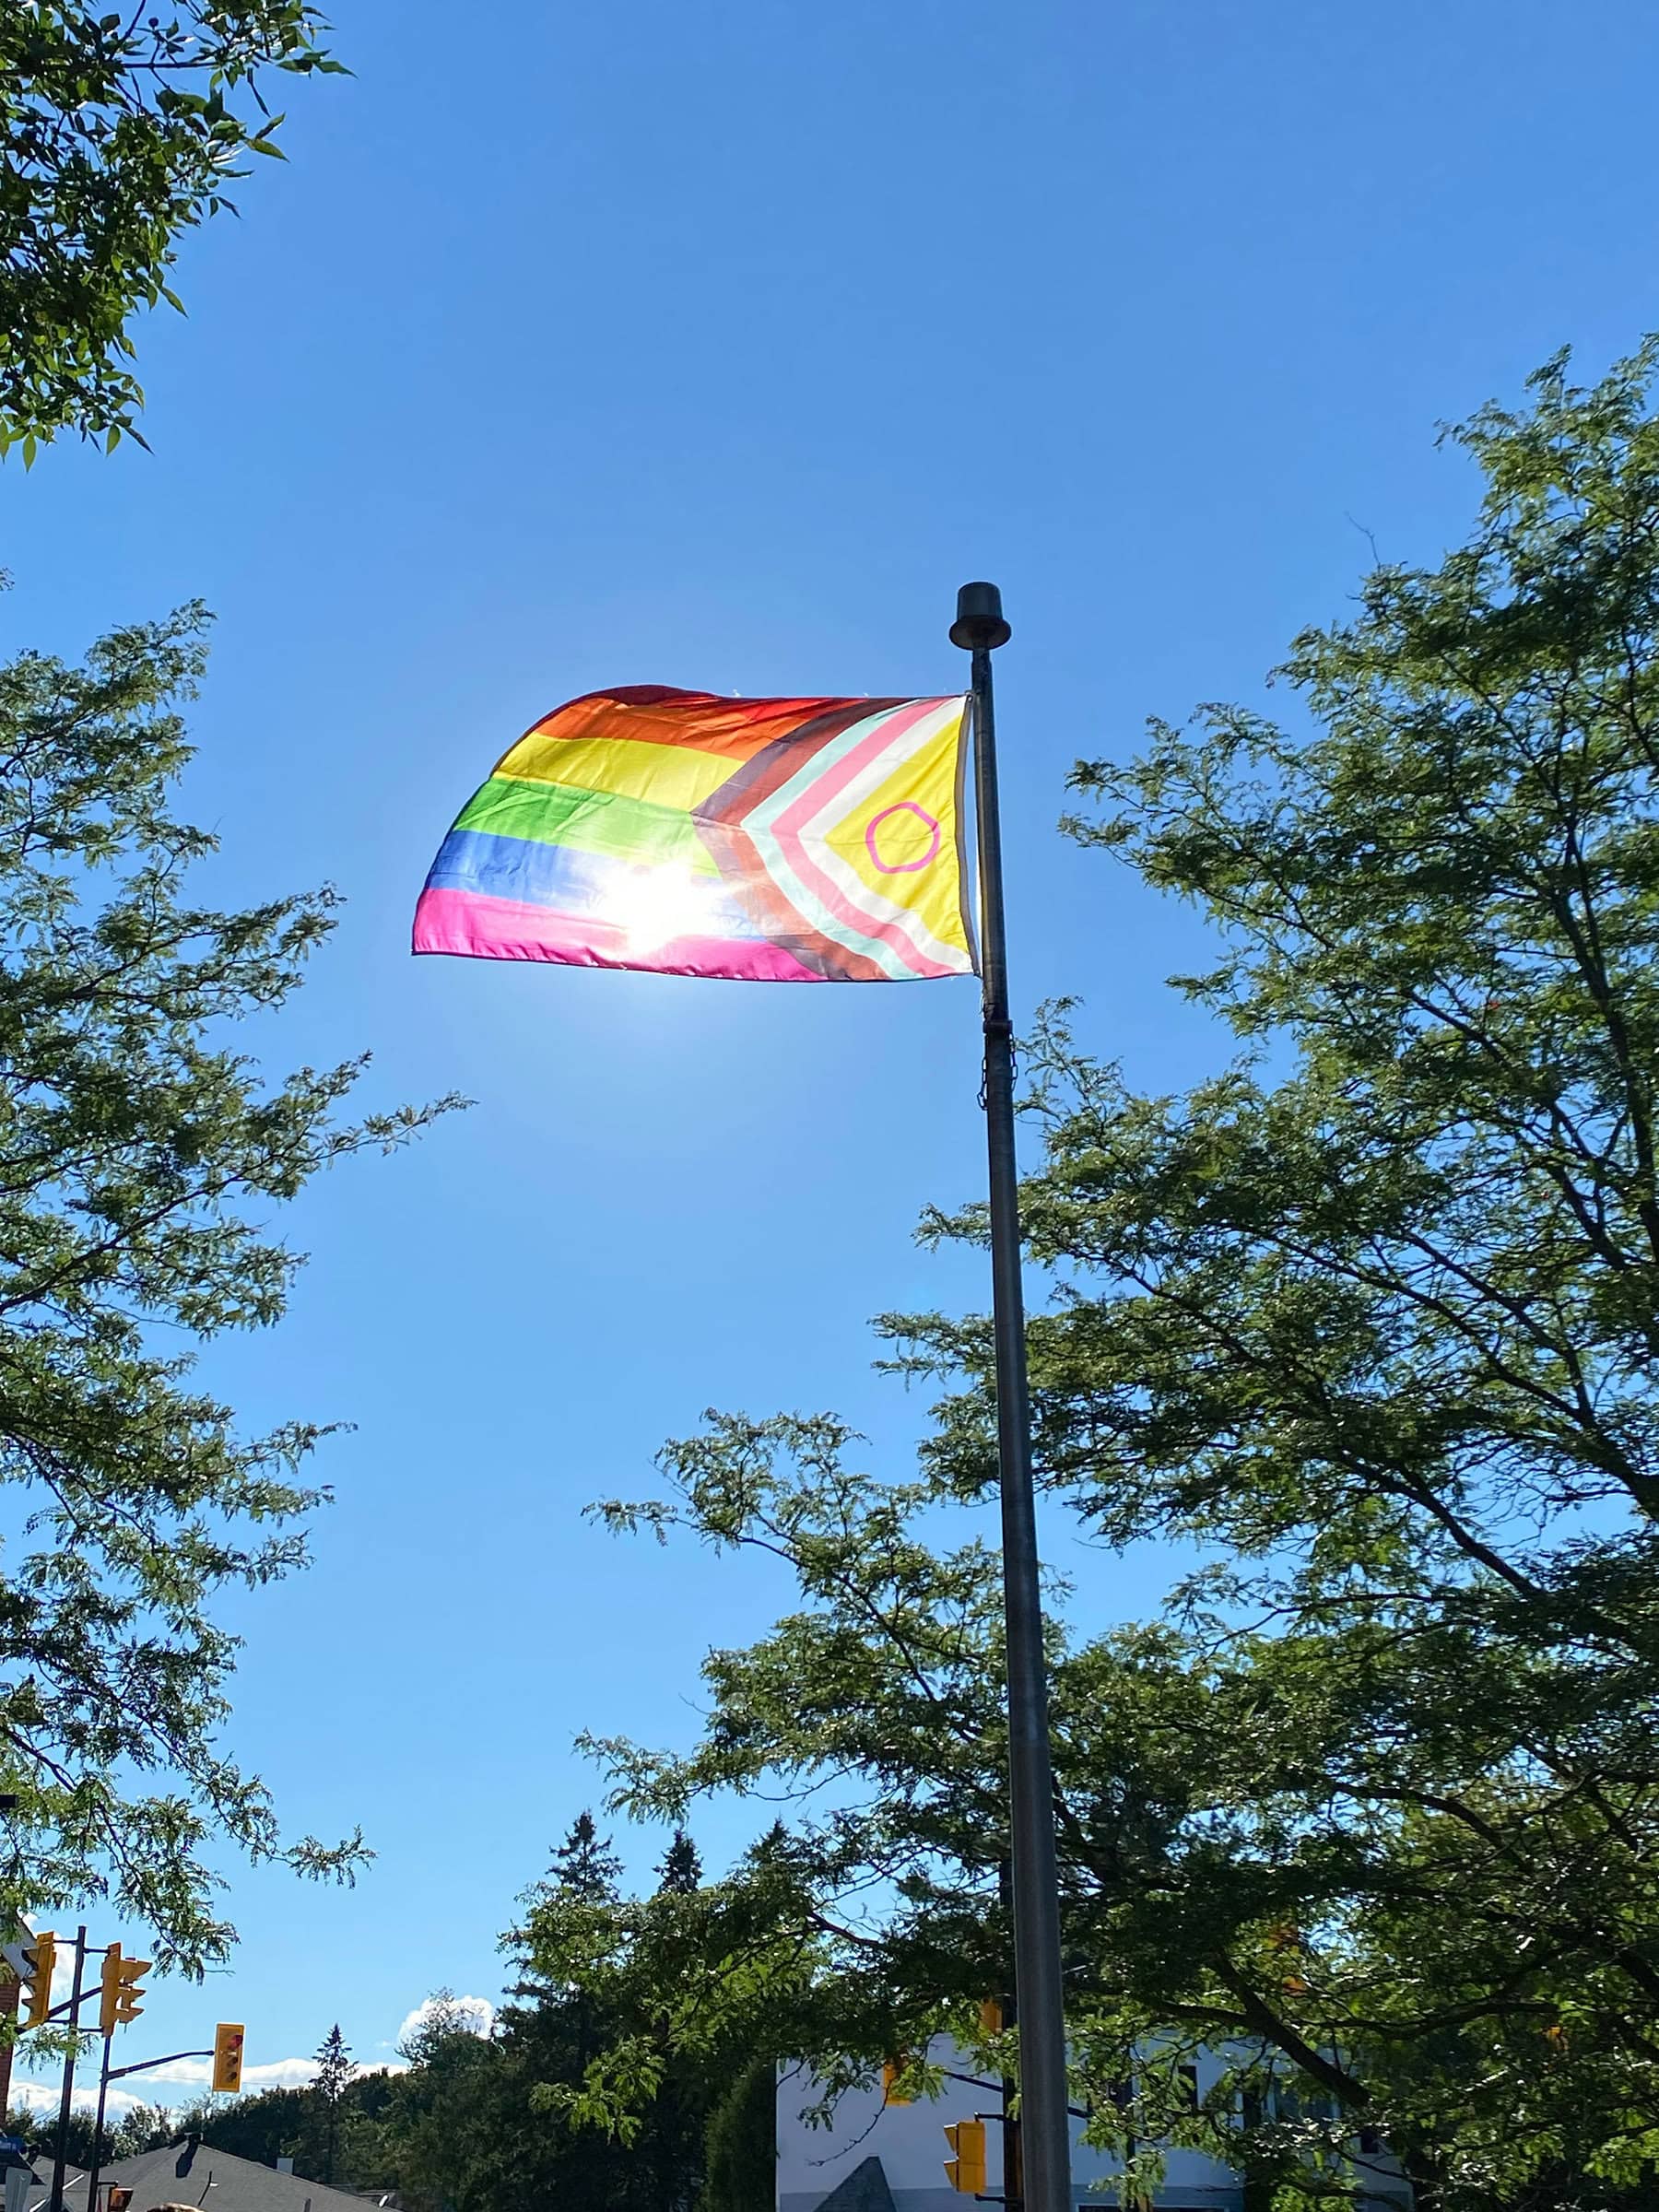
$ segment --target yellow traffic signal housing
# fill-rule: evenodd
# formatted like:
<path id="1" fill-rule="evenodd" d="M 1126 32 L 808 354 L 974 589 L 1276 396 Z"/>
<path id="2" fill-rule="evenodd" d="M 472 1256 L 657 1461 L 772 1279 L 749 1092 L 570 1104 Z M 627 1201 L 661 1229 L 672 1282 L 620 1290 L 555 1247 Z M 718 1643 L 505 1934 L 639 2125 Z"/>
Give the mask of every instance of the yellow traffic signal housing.
<path id="1" fill-rule="evenodd" d="M 139 2017 L 142 2007 L 138 2001 L 142 1979 L 151 1970 L 149 1961 L 124 1959 L 118 1943 L 108 1947 L 101 1971 L 100 2031 L 107 2039 L 118 2026 Z"/>
<path id="2" fill-rule="evenodd" d="M 46 1932 L 32 1936 L 24 1947 L 30 1994 L 25 2023 L 29 2028 L 43 2024 L 51 2010 L 56 1945 L 53 1933 Z"/>
<path id="3" fill-rule="evenodd" d="M 212 2089 L 217 2092 L 239 2093 L 241 2086 L 242 2060 L 244 2031 L 242 2025 L 219 2023 L 216 2030 L 213 2062 Z"/>
<path id="4" fill-rule="evenodd" d="M 993 1997 L 982 2000 L 979 2016 L 981 2030 L 988 2039 L 999 2036 L 1004 2031 L 1005 2020 L 1003 2006 L 998 1999 Z"/>
<path id="5" fill-rule="evenodd" d="M 946 2163 L 945 2170 L 948 2184 L 954 2191 L 973 2195 L 982 2194 L 986 2188 L 986 2125 L 982 2120 L 971 2119 L 947 2125 L 944 2130 L 952 2156 Z"/>
<path id="6" fill-rule="evenodd" d="M 897 2106 L 907 2105 L 913 2100 L 908 2096 L 897 2093 L 895 2086 L 907 2063 L 903 2055 L 884 2062 L 882 2078 L 884 2104 Z"/>

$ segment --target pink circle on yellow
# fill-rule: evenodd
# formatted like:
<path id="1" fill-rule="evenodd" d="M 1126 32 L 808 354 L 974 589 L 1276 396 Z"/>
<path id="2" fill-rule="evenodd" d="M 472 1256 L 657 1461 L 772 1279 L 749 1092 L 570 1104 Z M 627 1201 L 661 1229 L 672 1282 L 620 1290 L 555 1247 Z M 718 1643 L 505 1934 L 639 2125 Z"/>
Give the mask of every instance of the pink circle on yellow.
<path id="1" fill-rule="evenodd" d="M 937 856 L 941 842 L 940 824 L 916 802 L 904 800 L 887 807 L 870 820 L 865 829 L 865 842 L 873 865 L 883 874 L 916 872 L 928 865 Z M 884 860 L 878 848 L 877 833 L 882 824 L 893 816 L 907 812 L 915 815 L 932 834 L 928 848 L 920 858 L 893 862 Z"/>

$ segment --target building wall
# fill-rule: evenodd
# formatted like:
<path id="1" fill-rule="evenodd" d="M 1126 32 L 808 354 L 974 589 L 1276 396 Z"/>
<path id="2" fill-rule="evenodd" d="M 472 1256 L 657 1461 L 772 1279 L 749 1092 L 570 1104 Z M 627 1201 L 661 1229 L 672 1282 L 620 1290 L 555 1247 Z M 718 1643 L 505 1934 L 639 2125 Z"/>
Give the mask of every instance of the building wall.
<path id="1" fill-rule="evenodd" d="M 831 2130 L 806 2127 L 800 2113 L 818 2098 L 816 2085 L 797 2068 L 781 2072 L 778 2110 L 778 2212 L 812 2212 L 865 2158 L 879 2157 L 899 2212 L 963 2212 L 971 2200 L 952 2191 L 945 2181 L 945 2124 L 998 2112 L 998 2090 L 947 2081 L 938 2100 L 885 2108 L 879 2088 L 847 2092 L 838 2102 Z M 1169 2155 L 1165 2181 L 1155 2200 L 1161 2212 L 1242 2212 L 1242 2185 L 1229 2170 L 1192 2151 L 1174 2151 Z M 1072 2170 L 1077 2203 L 1092 2212 L 1115 2201 L 1102 2186 L 1118 2170 L 1118 2162 L 1080 2142 L 1083 2121 L 1075 2121 Z M 987 2127 L 987 2194 L 995 2194 L 1002 2187 L 1000 2127 L 994 2120 Z M 937 2063 L 969 2071 L 966 2059 L 942 2041 L 929 2054 Z M 1219 2065 L 1201 2072 L 1200 2088 L 1206 2088 Z"/>

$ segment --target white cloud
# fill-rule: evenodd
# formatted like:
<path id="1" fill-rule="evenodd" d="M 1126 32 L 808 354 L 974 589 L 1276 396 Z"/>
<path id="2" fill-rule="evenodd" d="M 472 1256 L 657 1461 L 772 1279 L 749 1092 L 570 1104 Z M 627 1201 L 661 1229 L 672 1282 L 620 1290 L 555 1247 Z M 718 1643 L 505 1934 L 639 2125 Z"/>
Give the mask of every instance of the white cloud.
<path id="1" fill-rule="evenodd" d="M 56 2102 L 62 2086 L 54 2087 L 48 2083 L 33 2081 L 14 2077 L 11 2085 L 11 2097 L 17 2102 L 36 2109 L 44 2109 Z"/>
<path id="2" fill-rule="evenodd" d="M 294 2088 L 306 2086 L 316 2077 L 316 2062 L 313 2058 L 292 2057 L 260 2065 L 244 2065 L 242 2078 L 244 2090 L 275 2088 Z M 154 2084 L 198 2088 L 211 2086 L 212 2061 L 206 2057 L 174 2060 L 147 2073 L 145 2078 Z"/>
<path id="3" fill-rule="evenodd" d="M 497 2010 L 490 2001 L 476 1995 L 464 1994 L 451 1997 L 429 1997 L 405 2017 L 395 2041 L 400 2044 L 406 2043 L 430 2023 L 434 2016 L 448 2010 L 459 2016 L 459 2024 L 471 2033 L 487 2038 L 492 2032 Z"/>
<path id="4" fill-rule="evenodd" d="M 56 2115 L 61 2095 L 61 2081 L 51 2083 L 15 2078 L 10 2086 L 12 2101 L 43 2114 Z M 136 2094 L 112 2084 L 106 2093 L 106 2117 L 116 2122 L 131 2110 L 147 2103 L 165 2102 L 165 2098 L 146 2099 L 142 2094 Z M 95 2100 L 81 2096 L 77 2088 L 76 2108 L 87 2109 Z"/>

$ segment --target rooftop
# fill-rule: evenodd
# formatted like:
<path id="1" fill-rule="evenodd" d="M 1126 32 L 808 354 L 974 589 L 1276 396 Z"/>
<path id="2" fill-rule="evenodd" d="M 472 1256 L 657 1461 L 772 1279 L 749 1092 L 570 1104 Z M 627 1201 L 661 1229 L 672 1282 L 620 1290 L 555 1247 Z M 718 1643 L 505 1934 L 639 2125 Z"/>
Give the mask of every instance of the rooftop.
<path id="1" fill-rule="evenodd" d="M 104 2183 L 133 2190 L 132 2212 L 149 2212 L 153 2206 L 203 2206 L 205 2212 L 363 2212 L 375 2197 L 326 2186 L 188 2139 L 173 2146 L 116 2161 L 100 2171 L 100 2200 Z M 65 2185 L 65 2203 L 69 2212 L 87 2212 L 87 2175 L 83 2171 Z M 44 2200 L 31 2197 L 31 2206 Z"/>

